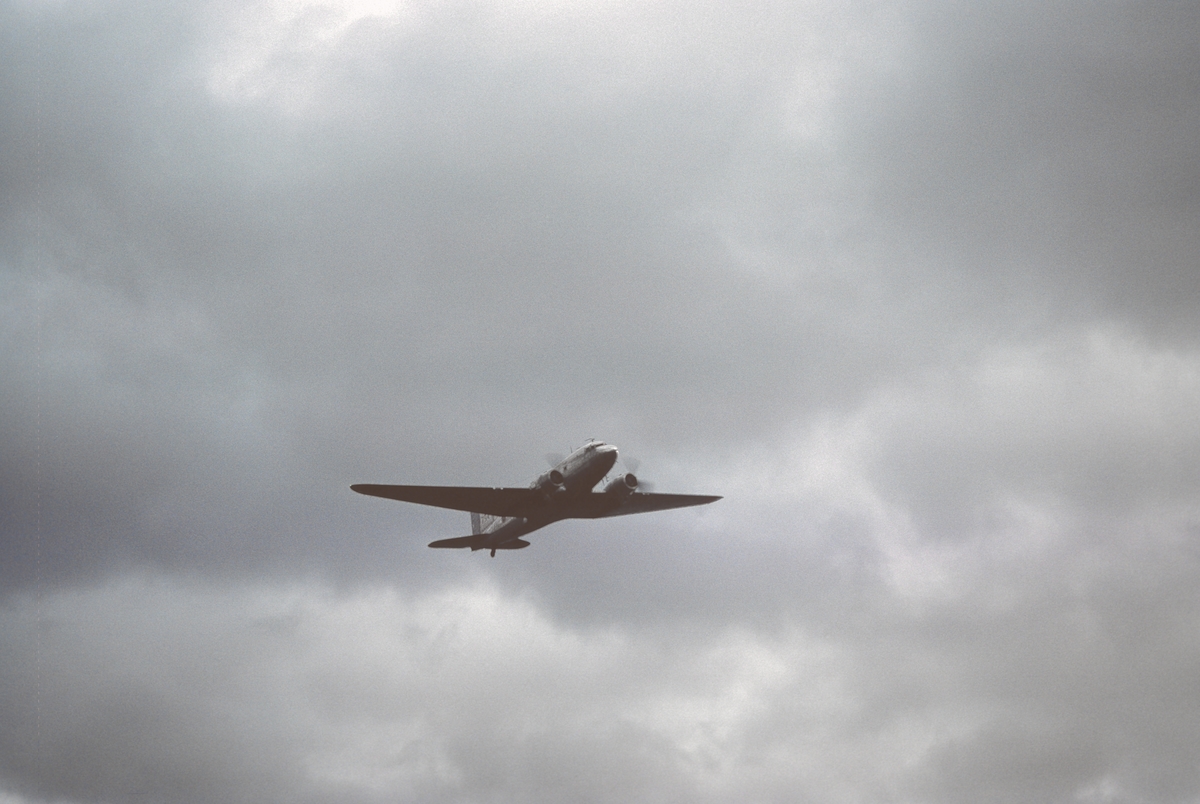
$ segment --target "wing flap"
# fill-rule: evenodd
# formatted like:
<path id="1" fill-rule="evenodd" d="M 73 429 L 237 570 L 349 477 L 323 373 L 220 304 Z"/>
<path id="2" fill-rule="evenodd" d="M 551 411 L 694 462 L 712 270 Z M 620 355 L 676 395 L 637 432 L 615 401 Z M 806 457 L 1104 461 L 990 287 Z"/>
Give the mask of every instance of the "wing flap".
<path id="1" fill-rule="evenodd" d="M 527 488 L 449 487 L 435 486 L 414 486 L 371 484 L 355 484 L 349 488 L 360 494 L 449 509 L 504 517 L 525 515 L 543 499 L 539 491 Z"/>

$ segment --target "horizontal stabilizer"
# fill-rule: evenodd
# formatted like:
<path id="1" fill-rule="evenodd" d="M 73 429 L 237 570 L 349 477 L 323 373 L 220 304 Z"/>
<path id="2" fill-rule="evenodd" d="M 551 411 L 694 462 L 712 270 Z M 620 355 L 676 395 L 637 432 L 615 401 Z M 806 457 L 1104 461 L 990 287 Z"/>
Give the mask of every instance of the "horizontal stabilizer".
<path id="1" fill-rule="evenodd" d="M 530 542 L 522 539 L 514 539 L 495 546 L 495 549 L 502 550 L 510 550 L 521 549 L 530 546 Z"/>
<path id="2" fill-rule="evenodd" d="M 429 543 L 428 547 L 435 548 L 462 548 L 469 547 L 475 549 L 482 548 L 487 539 L 487 533 L 468 536 L 451 538 L 439 540 Z"/>
<path id="3" fill-rule="evenodd" d="M 430 543 L 427 547 L 436 548 L 470 548 L 474 550 L 482 549 L 503 550 L 511 550 L 520 549 L 530 546 L 530 542 L 522 539 L 514 539 L 498 544 L 488 544 L 489 534 L 480 534 L 439 540 Z"/>

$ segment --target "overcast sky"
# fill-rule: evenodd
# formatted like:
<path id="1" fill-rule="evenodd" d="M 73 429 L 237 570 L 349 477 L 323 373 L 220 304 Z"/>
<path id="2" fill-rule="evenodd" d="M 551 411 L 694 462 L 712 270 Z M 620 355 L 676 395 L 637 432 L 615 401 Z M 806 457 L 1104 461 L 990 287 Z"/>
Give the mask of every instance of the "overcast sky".
<path id="1" fill-rule="evenodd" d="M 13 0 L 0 18 L 0 804 L 432 802 L 1197 803 L 1200 786 L 1200 6 L 1189 2 L 708 2 L 665 0 L 292 0 L 156 3 L 112 0 Z M 616 444 L 661 491 L 725 495 L 704 508 L 550 526 L 520 552 L 431 551 L 428 541 L 470 533 L 468 515 L 353 495 L 350 483 L 522 485 L 590 436 Z"/>

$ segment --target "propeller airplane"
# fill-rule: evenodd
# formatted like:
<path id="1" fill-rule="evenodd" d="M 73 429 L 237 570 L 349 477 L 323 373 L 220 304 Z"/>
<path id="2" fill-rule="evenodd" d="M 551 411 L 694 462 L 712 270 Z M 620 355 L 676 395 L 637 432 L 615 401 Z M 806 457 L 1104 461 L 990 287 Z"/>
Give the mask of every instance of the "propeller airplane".
<path id="1" fill-rule="evenodd" d="M 592 440 L 563 459 L 525 488 L 508 488 L 355 484 L 349 488 L 360 494 L 467 512 L 471 513 L 472 535 L 438 540 L 428 544 L 432 548 L 453 548 L 488 549 L 494 558 L 497 550 L 521 549 L 531 545 L 523 537 L 556 521 L 575 518 L 592 519 L 703 505 L 719 500 L 720 496 L 651 493 L 639 490 L 639 479 L 630 471 L 607 482 L 599 492 L 594 489 L 606 477 L 617 461 L 618 451 L 614 445 Z"/>

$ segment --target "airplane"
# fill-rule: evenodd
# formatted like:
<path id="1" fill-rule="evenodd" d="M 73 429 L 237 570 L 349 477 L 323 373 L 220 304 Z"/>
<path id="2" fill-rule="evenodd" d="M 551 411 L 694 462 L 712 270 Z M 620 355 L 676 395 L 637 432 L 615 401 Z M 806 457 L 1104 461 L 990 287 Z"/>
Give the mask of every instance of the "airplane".
<path id="1" fill-rule="evenodd" d="M 640 482 L 632 472 L 616 477 L 597 492 L 593 488 L 605 479 L 617 460 L 619 450 L 613 445 L 591 440 L 535 480 L 526 488 L 505 488 L 354 484 L 350 489 L 361 494 L 467 512 L 471 513 L 472 535 L 438 540 L 428 544 L 432 548 L 469 548 L 473 551 L 487 549 L 494 559 L 497 550 L 522 549 L 531 545 L 523 537 L 556 521 L 574 518 L 592 519 L 703 505 L 719 500 L 721 496 L 649 493 L 637 491 Z"/>

